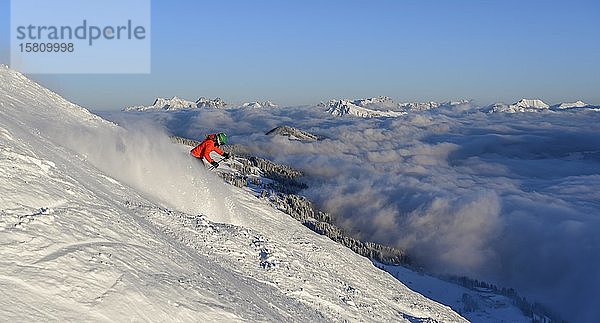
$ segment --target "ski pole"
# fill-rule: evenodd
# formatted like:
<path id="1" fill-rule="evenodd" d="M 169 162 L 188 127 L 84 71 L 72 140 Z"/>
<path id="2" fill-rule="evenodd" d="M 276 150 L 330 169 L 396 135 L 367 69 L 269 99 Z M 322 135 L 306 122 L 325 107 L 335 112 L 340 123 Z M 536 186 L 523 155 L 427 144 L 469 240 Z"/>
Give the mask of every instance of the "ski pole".
<path id="1" fill-rule="evenodd" d="M 224 157 L 220 159 L 221 160 L 215 161 L 218 163 L 223 161 L 224 160 L 226 159 Z M 215 166 L 211 166 L 208 170 L 212 170 L 216 168 Z"/>

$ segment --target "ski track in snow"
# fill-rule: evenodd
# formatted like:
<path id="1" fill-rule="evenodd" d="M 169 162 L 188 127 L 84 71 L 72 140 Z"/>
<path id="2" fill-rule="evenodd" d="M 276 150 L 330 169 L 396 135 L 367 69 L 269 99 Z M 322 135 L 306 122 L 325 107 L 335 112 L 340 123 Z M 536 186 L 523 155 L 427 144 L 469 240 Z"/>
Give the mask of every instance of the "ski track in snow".
<path id="1" fill-rule="evenodd" d="M 7 321 L 289 321 L 305 322 L 326 321 L 406 321 L 457 322 L 465 320 L 450 309 L 412 291 L 389 275 L 377 269 L 366 259 L 326 238 L 313 233 L 289 217 L 242 190 L 230 189 L 224 198 L 212 194 L 207 215 L 188 213 L 166 207 L 158 185 L 144 190 L 134 189 L 113 174 L 99 170 L 104 165 L 94 166 L 93 157 L 70 142 L 82 133 L 118 133 L 122 130 L 4 67 L 0 67 L 0 269 L 0 317 Z M 212 193 L 220 179 L 196 172 L 199 177 L 194 183 L 202 195 L 191 194 L 190 199 Z M 103 138 L 97 136 L 95 144 L 102 150 Z M 215 223 L 229 217 L 230 223 Z M 124 151 L 118 143 L 115 151 Z"/>

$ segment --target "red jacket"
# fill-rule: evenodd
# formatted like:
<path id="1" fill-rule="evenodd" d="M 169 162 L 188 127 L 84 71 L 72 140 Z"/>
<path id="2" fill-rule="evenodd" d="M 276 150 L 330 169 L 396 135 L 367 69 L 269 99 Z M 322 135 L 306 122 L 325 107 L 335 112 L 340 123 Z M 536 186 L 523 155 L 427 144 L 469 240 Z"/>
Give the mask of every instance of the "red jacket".
<path id="1" fill-rule="evenodd" d="M 206 159 L 210 164 L 214 161 L 210 156 L 210 152 L 214 151 L 221 155 L 225 154 L 219 147 L 215 145 L 215 135 L 209 135 L 204 141 L 194 148 L 190 152 L 194 157 L 198 158 L 202 158 Z"/>

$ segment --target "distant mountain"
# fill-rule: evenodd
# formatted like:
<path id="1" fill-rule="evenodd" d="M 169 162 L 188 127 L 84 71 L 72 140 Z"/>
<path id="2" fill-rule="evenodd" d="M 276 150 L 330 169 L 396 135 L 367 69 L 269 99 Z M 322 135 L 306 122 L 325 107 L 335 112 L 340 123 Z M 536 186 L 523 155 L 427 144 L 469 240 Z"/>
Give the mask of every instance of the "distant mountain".
<path id="1" fill-rule="evenodd" d="M 579 100 L 575 102 L 566 103 L 562 103 L 551 106 L 552 111 L 553 110 L 563 110 L 581 108 L 592 108 L 594 107 L 580 100 Z"/>
<path id="2" fill-rule="evenodd" d="M 300 129 L 289 126 L 279 126 L 267 132 L 266 135 L 277 136 L 275 135 L 289 137 L 290 140 L 307 141 L 317 141 L 320 137 L 307 132 Z"/>
<path id="3" fill-rule="evenodd" d="M 205 97 L 201 97 L 194 102 L 176 97 L 176 96 L 170 99 L 161 98 L 157 98 L 152 105 L 148 106 L 132 106 L 124 108 L 123 111 L 176 111 L 193 109 L 202 108 L 223 108 L 228 105 L 220 98 L 210 99 L 206 99 Z"/>
<path id="4" fill-rule="evenodd" d="M 429 102 L 414 102 L 400 103 L 398 106 L 404 110 L 411 111 L 424 111 L 437 108 L 441 106 L 441 104 L 436 102 L 431 101 Z"/>
<path id="5" fill-rule="evenodd" d="M 325 107 L 327 112 L 335 116 L 345 116 L 347 115 L 365 118 L 392 117 L 397 117 L 406 114 L 405 112 L 401 112 L 388 110 L 387 111 L 377 110 L 372 109 L 363 107 L 354 103 L 358 101 L 351 101 L 341 99 L 343 100 L 331 100 L 327 103 L 322 103 L 318 105 L 321 107 Z"/>
<path id="6" fill-rule="evenodd" d="M 497 102 L 484 107 L 481 109 L 483 112 L 490 113 L 496 113 L 503 112 L 508 110 L 508 105 L 502 102 Z"/>
<path id="7" fill-rule="evenodd" d="M 268 100 L 267 101 L 259 102 L 257 101 L 244 103 L 241 107 L 248 108 L 276 108 L 279 106 L 278 105 Z"/>
<path id="8" fill-rule="evenodd" d="M 352 100 L 332 100 L 327 103 L 321 103 L 320 106 L 327 108 L 327 112 L 337 116 L 348 115 L 352 115 L 366 118 L 379 117 L 397 117 L 412 112 L 417 112 L 426 111 L 443 107 L 450 108 L 459 107 L 463 109 L 467 109 L 473 108 L 473 100 L 468 100 L 448 101 L 441 103 L 432 101 L 426 102 L 411 102 L 397 103 L 387 96 L 380 96 L 380 97 Z"/>
<path id="9" fill-rule="evenodd" d="M 449 107 L 462 106 L 466 106 L 473 107 L 474 105 L 474 103 L 472 99 L 460 99 L 462 100 L 454 101 L 447 101 L 440 103 L 439 107 Z"/>
<path id="10" fill-rule="evenodd" d="M 198 108 L 223 108 L 227 107 L 227 103 L 222 100 L 222 99 L 218 97 L 214 99 L 208 99 L 204 97 L 200 97 L 196 102 L 197 109 Z"/>
<path id="11" fill-rule="evenodd" d="M 548 109 L 549 107 L 550 106 L 541 100 L 537 99 L 522 99 L 512 105 L 510 105 L 516 108 L 533 109 Z"/>
<path id="12" fill-rule="evenodd" d="M 379 97 L 364 99 L 353 100 L 352 103 L 358 106 L 375 110 L 381 110 L 404 111 L 424 111 L 444 106 L 448 106 L 449 107 L 459 105 L 470 104 L 471 100 L 449 101 L 441 103 L 431 101 L 427 102 L 409 102 L 397 103 L 387 96 L 379 96 Z"/>
<path id="13" fill-rule="evenodd" d="M 396 117 L 413 112 L 421 112 L 441 108 L 450 108 L 454 111 L 466 111 L 474 109 L 488 113 L 511 113 L 557 111 L 581 110 L 600 111 L 600 107 L 588 104 L 580 100 L 573 102 L 560 103 L 550 106 L 540 99 L 523 99 L 511 104 L 500 102 L 483 107 L 475 106 L 472 100 L 445 101 L 440 103 L 432 101 L 426 102 L 410 102 L 396 103 L 388 96 L 349 100 L 347 99 L 331 100 L 326 103 L 321 102 L 318 106 L 325 108 L 327 112 L 335 116 L 352 116 L 366 118 L 377 118 Z M 126 107 L 122 111 L 147 111 L 156 112 L 163 111 L 167 112 L 198 109 L 214 109 L 227 108 L 228 104 L 220 98 L 210 99 L 202 97 L 193 102 L 175 96 L 171 98 L 156 98 L 152 105 L 146 106 L 142 105 Z M 258 109 L 280 107 L 271 101 L 266 101 L 255 101 L 243 103 L 239 108 L 251 108 Z"/>
<path id="14" fill-rule="evenodd" d="M 191 109 L 196 107 L 196 103 L 182 99 L 175 96 L 170 99 L 161 98 L 157 98 L 152 105 L 148 106 L 131 106 L 122 110 L 127 111 L 146 111 L 150 110 L 155 111 L 173 111 L 185 109 Z"/>
<path id="15" fill-rule="evenodd" d="M 364 99 L 358 99 L 351 102 L 359 107 L 368 108 L 374 110 L 380 110 L 387 109 L 396 110 L 398 106 L 392 99 L 386 96 L 381 96 L 377 97 Z"/>
<path id="16" fill-rule="evenodd" d="M 522 99 L 517 102 L 509 105 L 502 103 L 496 103 L 484 108 L 484 112 L 493 113 L 510 113 L 531 112 L 535 112 L 548 111 L 550 107 L 545 103 L 541 100 L 537 99 Z"/>

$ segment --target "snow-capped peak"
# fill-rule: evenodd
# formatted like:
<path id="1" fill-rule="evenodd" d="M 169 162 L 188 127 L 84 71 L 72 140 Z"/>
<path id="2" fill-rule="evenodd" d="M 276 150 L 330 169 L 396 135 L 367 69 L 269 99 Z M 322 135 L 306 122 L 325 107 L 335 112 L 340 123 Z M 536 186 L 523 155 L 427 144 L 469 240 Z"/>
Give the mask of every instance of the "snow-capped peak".
<path id="1" fill-rule="evenodd" d="M 552 109 L 560 110 L 564 109 L 581 108 L 589 106 L 590 105 L 580 100 L 579 100 L 575 102 L 570 102 L 557 104 L 552 106 Z"/>
<path id="2" fill-rule="evenodd" d="M 227 103 L 223 100 L 221 98 L 217 97 L 214 99 L 208 99 L 204 97 L 200 97 L 196 102 L 196 107 L 199 108 L 223 108 L 227 107 Z"/>
<path id="3" fill-rule="evenodd" d="M 473 100 L 469 99 L 460 99 L 462 100 L 454 101 L 448 101 L 441 103 L 441 105 L 446 106 L 454 106 L 472 104 L 473 102 Z"/>
<path id="4" fill-rule="evenodd" d="M 194 103 L 180 98 L 175 95 L 172 99 L 157 98 L 153 104 L 154 107 L 159 108 L 163 110 L 176 110 L 193 108 L 195 105 Z"/>
<path id="5" fill-rule="evenodd" d="M 541 100 L 537 99 L 522 99 L 512 104 L 508 105 L 504 103 L 495 103 L 485 108 L 484 111 L 490 113 L 510 113 L 531 112 L 535 112 L 548 111 L 550 107 L 545 103 Z"/>
<path id="6" fill-rule="evenodd" d="M 152 105 L 148 106 L 131 106 L 122 110 L 127 111 L 176 111 L 193 109 L 200 108 L 222 108 L 228 106 L 221 98 L 209 99 L 201 97 L 194 102 L 190 101 L 175 96 L 170 99 L 161 98 L 157 98 Z"/>
<path id="7" fill-rule="evenodd" d="M 241 105 L 243 106 L 240 107 L 249 108 L 276 108 L 279 106 L 271 101 L 267 100 L 268 101 L 258 102 L 260 101 L 247 102 Z"/>
<path id="8" fill-rule="evenodd" d="M 399 107 L 404 110 L 417 111 L 424 111 L 437 108 L 440 107 L 440 103 L 432 101 L 429 102 L 409 102 L 401 103 L 400 102 Z"/>
<path id="9" fill-rule="evenodd" d="M 124 109 L 124 111 L 146 111 L 150 110 L 157 111 L 173 111 L 185 109 L 191 109 L 196 107 L 196 103 L 182 99 L 176 96 L 170 99 L 162 98 L 156 98 L 153 104 L 149 106 L 131 106 Z"/>
<path id="10" fill-rule="evenodd" d="M 539 99 L 522 99 L 517 102 L 511 105 L 512 106 L 517 108 L 530 109 L 548 109 L 549 105 Z"/>

